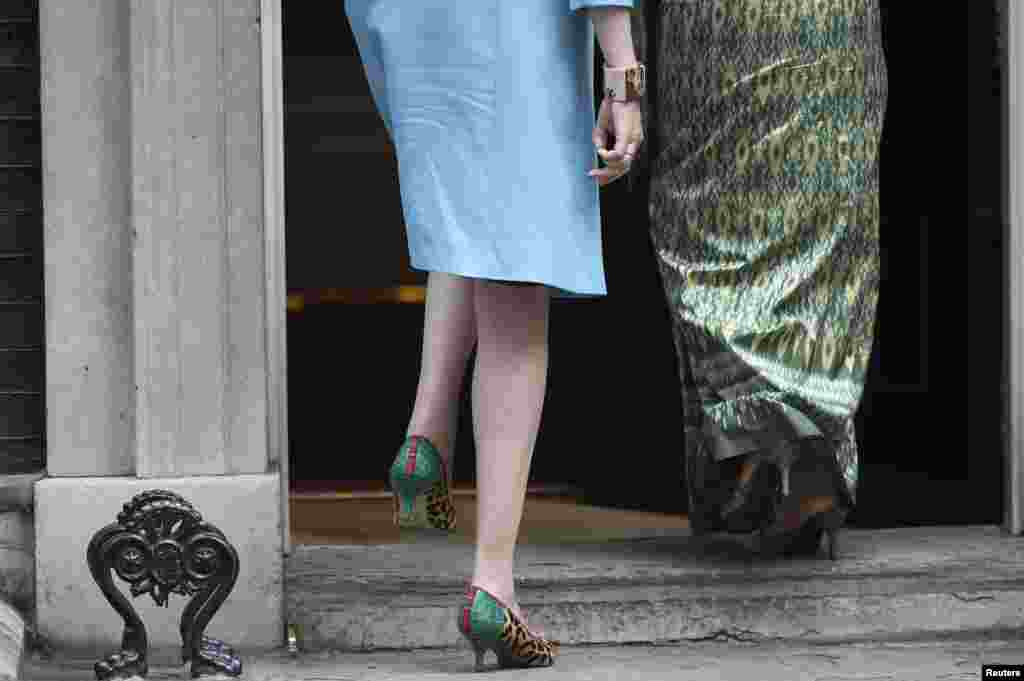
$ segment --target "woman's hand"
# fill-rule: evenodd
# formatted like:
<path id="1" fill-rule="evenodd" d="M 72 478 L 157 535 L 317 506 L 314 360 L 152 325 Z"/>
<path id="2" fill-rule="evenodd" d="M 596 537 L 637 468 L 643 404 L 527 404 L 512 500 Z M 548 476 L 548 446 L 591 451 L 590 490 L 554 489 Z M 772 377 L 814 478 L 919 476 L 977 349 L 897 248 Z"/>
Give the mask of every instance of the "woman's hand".
<path id="1" fill-rule="evenodd" d="M 602 187 L 618 179 L 627 173 L 644 140 L 641 102 L 617 102 L 606 97 L 602 102 L 592 136 L 593 142 L 601 159 L 605 161 L 606 167 L 592 170 L 587 174 L 597 179 L 598 184 Z M 610 151 L 607 147 L 609 133 L 614 138 L 615 146 Z"/>

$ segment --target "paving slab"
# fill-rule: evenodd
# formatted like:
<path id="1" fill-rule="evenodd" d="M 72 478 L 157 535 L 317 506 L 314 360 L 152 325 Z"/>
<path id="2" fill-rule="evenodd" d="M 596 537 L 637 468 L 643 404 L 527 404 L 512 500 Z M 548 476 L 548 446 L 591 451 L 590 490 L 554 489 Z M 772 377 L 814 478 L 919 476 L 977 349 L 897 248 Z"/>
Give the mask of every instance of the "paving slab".
<path id="1" fill-rule="evenodd" d="M 746 678 L 758 681 L 944 681 L 981 679 L 982 664 L 1024 664 L 1024 640 L 941 640 L 901 644 L 861 643 L 814 645 L 779 642 L 743 643 L 714 641 L 677 643 L 665 645 L 585 646 L 565 648 L 552 668 L 500 671 L 501 681 L 572 679 L 582 681 L 741 681 Z M 467 678 L 473 671 L 473 655 L 468 651 L 440 650 L 345 653 L 327 651 L 293 657 L 280 650 L 245 658 L 241 681 L 419 681 Z M 90 660 L 51 662 L 29 661 L 25 666 L 23 681 L 94 681 Z M 179 667 L 152 665 L 148 678 L 152 681 L 183 678 Z M 494 670 L 495 659 L 488 657 L 488 666 Z"/>
<path id="2" fill-rule="evenodd" d="M 517 593 L 527 617 L 550 637 L 567 644 L 647 643 L 726 639 L 757 642 L 776 640 L 813 641 L 891 640 L 956 633 L 1023 629 L 1024 625 L 1024 538 L 1012 536 L 993 526 L 846 530 L 840 540 L 839 561 L 821 558 L 789 559 L 759 555 L 755 537 L 691 537 L 688 531 L 599 542 L 531 543 L 517 549 Z M 296 625 L 303 650 L 341 650 L 408 649 L 464 646 L 453 620 L 472 566 L 472 545 L 437 540 L 376 546 L 298 546 L 286 560 L 285 600 L 288 622 Z"/>

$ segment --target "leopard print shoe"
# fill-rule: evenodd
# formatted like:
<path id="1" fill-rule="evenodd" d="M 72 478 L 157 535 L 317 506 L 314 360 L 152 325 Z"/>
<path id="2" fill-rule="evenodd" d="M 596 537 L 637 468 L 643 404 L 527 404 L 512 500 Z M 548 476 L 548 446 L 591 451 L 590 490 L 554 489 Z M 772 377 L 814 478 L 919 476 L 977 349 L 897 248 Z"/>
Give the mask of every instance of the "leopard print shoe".
<path id="1" fill-rule="evenodd" d="M 476 672 L 484 671 L 484 657 L 487 650 L 494 650 L 501 668 L 551 667 L 558 652 L 559 644 L 534 634 L 513 612 L 490 593 L 478 587 L 469 585 L 466 595 L 469 602 L 460 609 L 458 624 L 460 631 L 473 648 L 476 656 Z"/>
<path id="2" fill-rule="evenodd" d="M 391 488 L 394 494 L 395 511 L 394 516 L 396 525 L 403 530 L 436 532 L 447 534 L 456 528 L 455 509 L 450 492 L 445 462 L 436 448 L 428 439 L 415 435 L 405 439 L 390 469 Z"/>

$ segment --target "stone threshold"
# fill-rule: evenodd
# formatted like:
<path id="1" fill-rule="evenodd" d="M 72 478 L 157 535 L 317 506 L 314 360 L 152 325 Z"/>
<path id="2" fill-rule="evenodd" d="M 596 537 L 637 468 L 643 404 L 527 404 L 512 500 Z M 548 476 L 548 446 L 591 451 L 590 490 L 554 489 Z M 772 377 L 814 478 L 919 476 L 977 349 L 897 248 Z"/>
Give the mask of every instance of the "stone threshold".
<path id="1" fill-rule="evenodd" d="M 521 544 L 517 551 L 517 593 L 530 622 L 564 645 L 646 643 L 712 640 L 759 642 L 769 640 L 813 642 L 910 639 L 1014 630 L 1024 626 L 1024 537 L 1014 537 L 993 526 L 843 530 L 837 562 L 824 557 L 788 559 L 758 555 L 756 537 L 717 535 L 694 539 L 687 530 L 673 529 L 588 541 L 580 539 Z M 454 621 L 472 565 L 473 545 L 458 538 L 378 545 L 295 546 L 285 565 L 286 614 L 302 651 L 465 647 Z"/>
<path id="2" fill-rule="evenodd" d="M 312 500 L 325 499 L 348 500 L 371 499 L 393 499 L 393 492 L 385 483 L 373 481 L 360 484 L 357 489 L 349 489 L 357 486 L 348 481 L 317 481 L 315 485 L 309 484 L 297 488 L 295 484 L 289 494 L 289 498 L 295 500 Z M 542 484 L 527 487 L 527 498 L 556 498 L 574 502 L 583 497 L 583 490 L 572 485 Z M 451 496 L 462 498 L 476 498 L 477 494 L 475 484 L 467 483 L 455 483 L 451 488 Z"/>

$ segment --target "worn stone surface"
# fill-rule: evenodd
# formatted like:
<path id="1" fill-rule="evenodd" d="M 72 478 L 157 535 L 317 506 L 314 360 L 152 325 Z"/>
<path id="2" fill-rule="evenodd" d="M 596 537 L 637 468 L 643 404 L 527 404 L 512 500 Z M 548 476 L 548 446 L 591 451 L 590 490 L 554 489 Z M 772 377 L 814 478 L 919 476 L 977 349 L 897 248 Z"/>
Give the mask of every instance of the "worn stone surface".
<path id="1" fill-rule="evenodd" d="M 33 484 L 44 476 L 40 474 L 0 475 L 0 598 L 5 598 L 12 605 L 24 611 L 32 609 L 34 598 L 34 539 Z"/>
<path id="2" fill-rule="evenodd" d="M 45 471 L 36 473 L 0 475 L 0 513 L 11 511 L 17 511 L 30 512 L 33 504 L 33 487 L 36 482 L 45 477 Z"/>
<path id="3" fill-rule="evenodd" d="M 547 681 L 553 679 L 573 679 L 579 681 L 691 681 L 755 679 L 761 681 L 944 681 L 980 679 L 982 663 L 1024 663 L 1024 641 L 979 640 L 897 644 L 795 645 L 777 642 L 746 644 L 719 641 L 646 646 L 593 646 L 564 648 L 552 668 L 501 671 L 501 681 Z M 244 659 L 242 681 L 417 681 L 466 678 L 473 671 L 473 655 L 468 651 L 436 650 L 359 653 L 322 652 L 292 658 L 280 650 Z M 22 681 L 94 681 L 90 660 L 46 664 L 28 660 Z M 180 668 L 169 665 L 151 665 L 149 680 L 181 679 Z M 487 664 L 494 666 L 494 658 L 488 653 Z"/>
<path id="4" fill-rule="evenodd" d="M 0 511 L 0 598 L 5 598 L 19 608 L 26 609 L 32 606 L 34 595 L 34 519 L 32 514 L 19 511 Z"/>
<path id="5" fill-rule="evenodd" d="M 759 557 L 753 539 L 721 537 L 694 539 L 684 534 L 595 543 L 522 545 L 517 551 L 517 595 L 529 618 L 551 637 L 566 643 L 652 642 L 707 638 L 829 640 L 933 634 L 1024 627 L 1024 576 L 1019 572 L 1024 554 L 1024 538 L 1009 536 L 994 526 L 844 531 L 838 561 Z M 464 645 L 454 624 L 454 614 L 472 567 L 473 546 L 439 541 L 400 545 L 370 546 L 297 547 L 286 561 L 286 609 L 289 621 L 299 625 L 306 649 L 335 648 L 346 650 Z"/>
<path id="6" fill-rule="evenodd" d="M 19 611 L 12 605 L 0 597 L 0 681 L 7 681 L 19 678 L 19 672 L 24 658 L 25 638 L 25 624 Z"/>
<path id="7" fill-rule="evenodd" d="M 149 489 L 166 489 L 182 495 L 208 521 L 220 529 L 239 554 L 240 566 L 238 579 L 226 602 L 214 615 L 205 633 L 235 646 L 274 647 L 283 642 L 282 571 L 279 483 L 278 475 L 242 475 L 141 480 L 134 478 L 47 478 L 36 485 L 36 603 L 39 633 L 58 650 L 87 652 L 104 656 L 119 649 L 124 623 L 104 597 L 91 576 L 85 552 L 94 533 L 116 520 L 118 514 L 134 495 Z M 166 607 L 158 607 L 147 594 L 133 600 L 128 584 L 115 575 L 114 582 L 136 610 L 146 625 L 151 646 L 180 649 L 179 620 L 189 597 L 172 594 Z"/>

